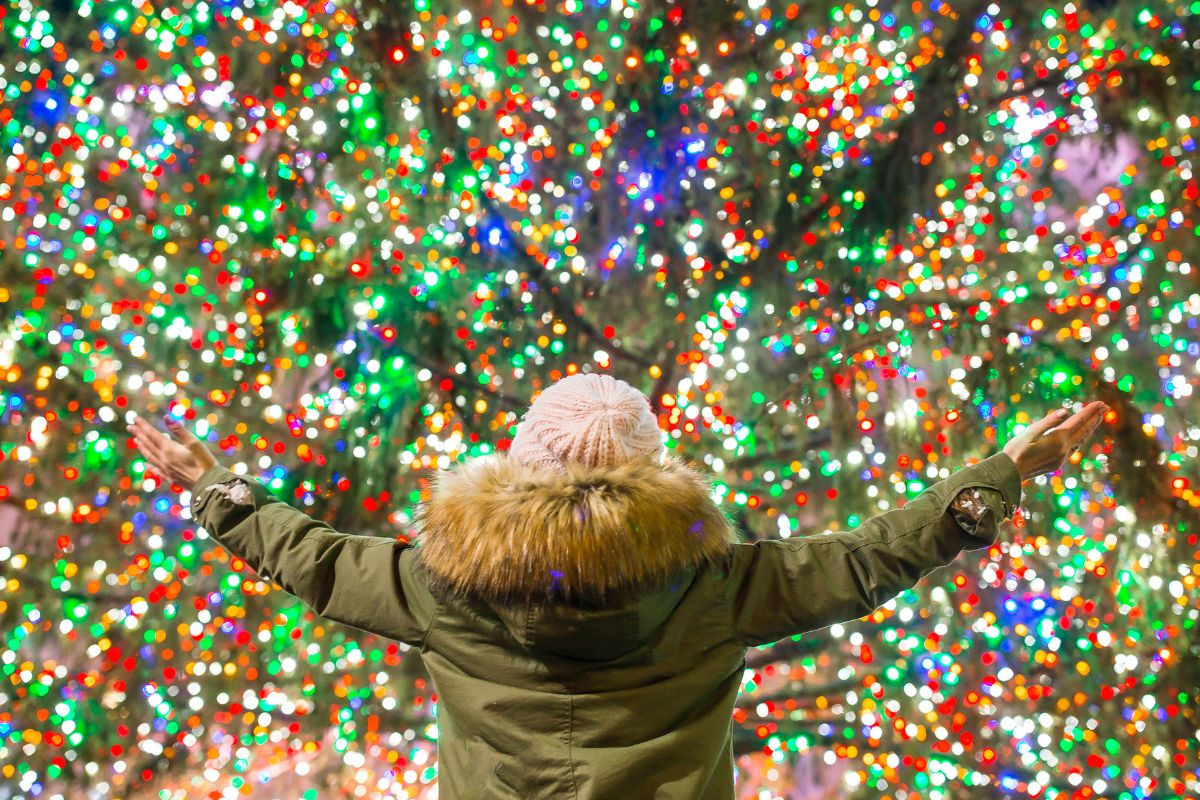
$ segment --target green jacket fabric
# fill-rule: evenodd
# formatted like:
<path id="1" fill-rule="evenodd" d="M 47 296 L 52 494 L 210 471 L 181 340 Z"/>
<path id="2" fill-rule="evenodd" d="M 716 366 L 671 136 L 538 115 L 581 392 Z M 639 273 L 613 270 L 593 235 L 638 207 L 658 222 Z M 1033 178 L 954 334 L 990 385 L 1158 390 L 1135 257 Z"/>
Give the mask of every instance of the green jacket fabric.
<path id="1" fill-rule="evenodd" d="M 744 543 L 711 498 L 711 485 L 698 469 L 672 457 L 595 470 L 572 466 L 566 474 L 524 468 L 503 454 L 475 458 L 438 473 L 428 499 L 418 507 L 414 542 L 340 532 L 278 500 L 254 480 L 247 505 L 207 488 L 239 479 L 222 465 L 208 469 L 193 489 L 195 522 L 263 577 L 298 597 L 321 616 L 419 648 L 438 694 L 437 716 L 440 798 L 563 798 L 730 800 L 735 796 L 731 713 L 745 672 L 748 648 L 867 615 L 961 553 L 989 546 L 1021 498 L 1021 477 L 1011 458 L 1001 452 L 954 472 L 902 506 L 869 519 L 855 530 Z M 948 507 L 960 490 L 976 486 L 989 508 L 970 533 Z"/>

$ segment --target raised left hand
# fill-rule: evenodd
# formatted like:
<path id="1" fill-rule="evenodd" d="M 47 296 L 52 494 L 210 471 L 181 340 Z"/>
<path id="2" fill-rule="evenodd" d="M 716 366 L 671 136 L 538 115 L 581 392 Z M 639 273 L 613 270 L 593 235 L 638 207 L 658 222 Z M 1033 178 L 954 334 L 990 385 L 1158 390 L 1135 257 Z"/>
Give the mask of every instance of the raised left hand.
<path id="1" fill-rule="evenodd" d="M 1061 469 L 1073 453 L 1095 430 L 1110 409 L 1103 401 L 1092 401 L 1068 419 L 1066 408 L 1060 408 L 1028 426 L 1018 435 L 1005 444 L 1003 450 L 1016 464 L 1022 481 Z"/>
<path id="2" fill-rule="evenodd" d="M 172 417 L 167 417 L 167 426 L 170 433 L 170 438 L 141 417 L 135 417 L 134 423 L 127 426 L 138 448 L 148 460 L 154 471 L 172 483 L 190 491 L 201 476 L 212 466 L 218 463 L 216 458 L 208 449 L 205 444 L 184 428 L 180 422 Z"/>

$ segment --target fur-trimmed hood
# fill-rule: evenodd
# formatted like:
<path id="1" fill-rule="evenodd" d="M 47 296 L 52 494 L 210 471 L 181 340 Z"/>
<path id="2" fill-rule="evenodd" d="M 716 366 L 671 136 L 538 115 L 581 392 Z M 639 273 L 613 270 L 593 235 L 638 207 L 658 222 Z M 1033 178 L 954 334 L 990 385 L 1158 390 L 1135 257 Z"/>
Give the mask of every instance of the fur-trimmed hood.
<path id="1" fill-rule="evenodd" d="M 510 604 L 554 599 L 569 604 L 610 604 L 631 600 L 691 570 L 726 557 L 738 538 L 734 528 L 711 498 L 711 483 L 702 473 L 677 457 L 667 455 L 661 463 L 645 456 L 615 467 L 593 468 L 570 464 L 565 474 L 521 465 L 505 453 L 477 457 L 437 474 L 429 499 L 417 511 L 417 550 L 433 584 L 455 595 L 468 595 L 494 603 Z"/>

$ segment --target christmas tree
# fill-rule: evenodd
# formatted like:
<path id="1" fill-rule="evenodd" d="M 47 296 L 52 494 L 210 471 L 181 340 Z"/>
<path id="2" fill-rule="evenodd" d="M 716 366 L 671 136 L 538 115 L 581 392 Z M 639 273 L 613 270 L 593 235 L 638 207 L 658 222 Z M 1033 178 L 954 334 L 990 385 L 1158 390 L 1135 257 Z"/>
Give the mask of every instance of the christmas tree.
<path id="1" fill-rule="evenodd" d="M 0 121 L 6 152 L 0 181 L 0 784 L 5 798 L 432 797 L 437 783 L 436 691 L 413 650 L 322 619 L 217 545 L 191 519 L 184 496 L 149 471 L 124 428 L 129 414 L 176 416 L 232 468 L 339 530 L 405 538 L 439 468 L 508 447 L 522 411 L 541 388 L 574 371 L 608 371 L 647 392 L 672 450 L 710 472 L 717 498 L 748 541 L 849 529 L 912 498 L 1062 403 L 1101 399 L 1114 411 L 1066 470 L 1025 484 L 1021 508 L 993 547 L 968 553 L 866 617 L 751 650 L 734 723 L 741 797 L 979 798 L 1196 798 L 1200 788 L 1196 619 L 1200 614 L 1196 427 L 1188 410 L 1200 370 L 1200 289 L 1194 257 L 1200 193 L 1191 163 L 1200 119 L 1200 3 L 843 2 L 584 0 L 452 3 L 19 1 L 0 7 Z"/>

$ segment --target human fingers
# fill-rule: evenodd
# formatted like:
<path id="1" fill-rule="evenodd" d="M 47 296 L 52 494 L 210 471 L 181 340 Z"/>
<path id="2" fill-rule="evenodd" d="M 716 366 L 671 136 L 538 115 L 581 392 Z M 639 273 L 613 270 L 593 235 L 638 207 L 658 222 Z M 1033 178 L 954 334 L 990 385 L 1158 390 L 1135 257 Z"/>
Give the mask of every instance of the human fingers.
<path id="1" fill-rule="evenodd" d="M 158 445 L 161 448 L 166 441 L 166 436 L 147 421 L 139 416 L 135 416 L 134 421 L 130 424 L 126 426 L 128 430 L 144 442 Z"/>
<path id="2" fill-rule="evenodd" d="M 181 446 L 145 420 L 138 418 L 134 428 L 135 438 L 141 442 L 141 449 L 154 453 L 161 463 L 165 463 L 172 458 L 177 458 Z"/>
<path id="3" fill-rule="evenodd" d="M 1100 401 L 1094 401 L 1084 406 L 1081 410 L 1061 424 L 1057 429 L 1066 434 L 1068 439 L 1075 439 L 1081 431 L 1085 431 L 1094 423 L 1098 422 L 1102 415 L 1106 405 Z"/>
<path id="4" fill-rule="evenodd" d="M 134 435 L 134 444 L 137 449 L 145 460 L 146 466 L 143 470 L 159 473 L 162 471 L 160 455 L 150 447 L 147 443 Z"/>
<path id="5" fill-rule="evenodd" d="M 185 429 L 181 422 L 172 416 L 166 415 L 164 420 L 170 436 L 176 441 L 182 443 L 186 443 L 191 436 L 190 432 Z"/>
<path id="6" fill-rule="evenodd" d="M 186 449 L 196 461 L 206 468 L 215 464 L 217 460 L 205 442 L 184 426 L 182 422 L 169 416 L 164 418 L 172 439 L 177 445 Z"/>
<path id="7" fill-rule="evenodd" d="M 1027 426 L 1021 435 L 1026 435 L 1030 438 L 1036 438 L 1056 424 L 1062 421 L 1068 410 L 1065 408 L 1060 408 L 1046 414 L 1043 418 Z"/>
<path id="8" fill-rule="evenodd" d="M 1103 421 L 1104 417 L 1108 410 L 1108 406 L 1104 405 L 1085 422 L 1084 426 L 1072 431 L 1067 434 L 1067 447 L 1069 452 L 1073 452 L 1079 449 L 1093 434 Z"/>
<path id="9" fill-rule="evenodd" d="M 148 474 L 152 474 L 170 483 L 178 482 L 179 463 L 178 456 L 161 448 L 156 444 L 147 442 L 135 436 L 135 441 L 146 460 L 148 468 L 144 471 Z M 168 442 L 170 446 L 175 447 L 179 446 Z"/>
<path id="10" fill-rule="evenodd" d="M 167 454 L 169 441 L 142 420 L 138 420 L 139 424 L 127 426 L 134 439 L 135 443 L 140 451 L 149 458 L 163 463 Z"/>
<path id="11" fill-rule="evenodd" d="M 184 426 L 182 422 L 170 416 L 166 416 L 164 419 L 171 440 L 190 449 L 194 449 L 196 445 L 203 447 L 203 442 L 196 437 L 194 433 Z"/>
<path id="12" fill-rule="evenodd" d="M 161 469 L 166 462 L 166 454 L 154 444 L 135 435 L 134 442 L 138 449 L 142 454 L 157 470 Z"/>
<path id="13" fill-rule="evenodd" d="M 1103 421 L 1109 409 L 1108 405 L 1104 405 L 1099 411 L 1092 422 L 1081 434 L 1079 438 L 1080 442 L 1087 440 L 1091 437 Z"/>

